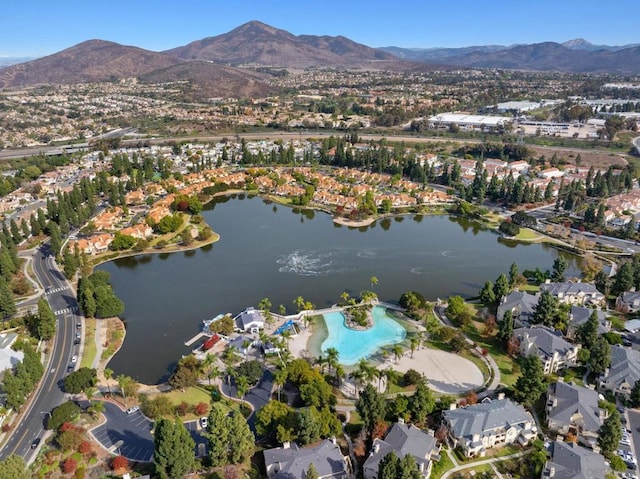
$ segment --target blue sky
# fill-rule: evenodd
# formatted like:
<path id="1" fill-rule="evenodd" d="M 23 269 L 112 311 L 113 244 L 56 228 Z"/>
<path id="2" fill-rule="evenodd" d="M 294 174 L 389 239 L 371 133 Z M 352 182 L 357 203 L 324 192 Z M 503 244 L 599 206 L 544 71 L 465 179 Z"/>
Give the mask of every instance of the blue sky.
<path id="1" fill-rule="evenodd" d="M 180 46 L 196 40 L 225 33 L 250 20 L 258 20 L 294 34 L 343 35 L 370 46 L 433 47 L 457 47 L 474 45 L 528 43 L 547 41 L 561 42 L 575 38 L 584 38 L 595 44 L 619 45 L 640 42 L 637 24 L 640 14 L 640 2 L 636 0 L 418 0 L 396 1 L 370 0 L 366 1 L 252 0 L 191 0 L 173 1 L 111 0 L 98 2 L 90 0 L 4 0 L 0 12 L 0 56 L 41 56 L 53 53 L 86 40 L 96 38 L 158 51 Z"/>

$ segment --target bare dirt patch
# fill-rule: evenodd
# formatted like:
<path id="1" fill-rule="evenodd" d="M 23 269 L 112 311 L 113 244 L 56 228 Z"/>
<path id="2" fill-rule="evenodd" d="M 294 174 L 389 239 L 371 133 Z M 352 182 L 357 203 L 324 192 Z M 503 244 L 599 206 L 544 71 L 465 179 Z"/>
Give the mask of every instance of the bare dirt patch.
<path id="1" fill-rule="evenodd" d="M 592 166 L 597 169 L 605 169 L 611 166 L 620 168 L 624 168 L 628 163 L 624 155 L 610 152 L 598 151 L 592 151 L 580 149 L 558 148 L 533 146 L 527 145 L 531 150 L 535 151 L 537 157 L 544 155 L 547 160 L 551 159 L 555 153 L 559 159 L 563 159 L 567 161 L 571 164 L 575 165 L 575 159 L 579 153 L 581 160 L 581 167 L 588 168 Z"/>

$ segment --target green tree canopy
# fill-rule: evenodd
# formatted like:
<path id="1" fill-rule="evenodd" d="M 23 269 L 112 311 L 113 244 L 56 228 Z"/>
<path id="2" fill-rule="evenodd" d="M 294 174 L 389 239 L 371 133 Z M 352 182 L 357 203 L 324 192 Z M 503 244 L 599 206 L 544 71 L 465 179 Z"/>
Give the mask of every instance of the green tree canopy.
<path id="1" fill-rule="evenodd" d="M 600 446 L 602 454 L 606 457 L 610 456 L 615 452 L 622 437 L 622 432 L 620 415 L 617 410 L 613 410 L 598 431 L 598 445 Z"/>
<path id="2" fill-rule="evenodd" d="M 356 403 L 356 408 L 364 424 L 365 430 L 370 434 L 372 433 L 377 422 L 383 420 L 386 414 L 386 403 L 383 396 L 377 392 L 371 384 L 367 384 L 362 391 Z"/>
<path id="3" fill-rule="evenodd" d="M 60 426 L 66 422 L 74 422 L 79 417 L 81 410 L 73 401 L 68 401 L 53 409 L 48 417 L 46 427 L 50 430 L 57 430 Z"/>
<path id="4" fill-rule="evenodd" d="M 64 378 L 64 388 L 67 393 L 76 394 L 87 391 L 89 388 L 93 388 L 97 382 L 97 374 L 96 369 L 86 367 L 82 367 L 71 373 Z"/>
<path id="5" fill-rule="evenodd" d="M 522 360 L 521 375 L 516 382 L 514 389 L 514 396 L 518 401 L 528 405 L 533 405 L 542 395 L 546 390 L 547 386 L 542 363 L 539 357 L 535 354 L 531 354 Z"/>
<path id="6" fill-rule="evenodd" d="M 190 434 L 182 422 L 178 419 L 173 420 L 161 419 L 156 423 L 154 437 L 154 464 L 157 472 L 162 479 L 181 479 L 195 467 L 195 444 Z"/>

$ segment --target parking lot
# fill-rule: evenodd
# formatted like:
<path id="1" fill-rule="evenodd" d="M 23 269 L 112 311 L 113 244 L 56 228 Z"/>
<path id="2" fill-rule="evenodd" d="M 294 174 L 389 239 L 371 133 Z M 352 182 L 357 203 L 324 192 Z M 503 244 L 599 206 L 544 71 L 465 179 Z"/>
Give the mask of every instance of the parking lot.
<path id="1" fill-rule="evenodd" d="M 627 409 L 625 413 L 621 411 L 621 415 L 623 419 L 623 438 L 617 449 L 617 454 L 626 462 L 628 469 L 622 476 L 628 479 L 637 478 L 637 448 L 640 443 L 640 433 L 638 429 L 640 426 L 640 412 L 632 409 Z"/>
<path id="2" fill-rule="evenodd" d="M 152 462 L 154 446 L 151 432 L 153 425 L 139 410 L 129 415 L 114 403 L 104 402 L 105 407 L 104 414 L 107 420 L 105 424 L 97 427 L 90 431 L 97 441 L 101 443 L 104 448 L 110 451 L 123 456 L 132 461 L 145 462 Z"/>

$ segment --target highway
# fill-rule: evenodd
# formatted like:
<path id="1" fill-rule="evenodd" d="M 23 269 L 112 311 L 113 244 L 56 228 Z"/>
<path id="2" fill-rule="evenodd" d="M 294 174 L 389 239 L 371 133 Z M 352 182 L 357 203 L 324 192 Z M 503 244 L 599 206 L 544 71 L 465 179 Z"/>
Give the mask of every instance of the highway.
<path id="1" fill-rule="evenodd" d="M 48 245 L 44 244 L 34 253 L 33 260 L 34 273 L 44 288 L 47 299 L 56 316 L 56 334 L 51 344 L 52 350 L 38 389 L 34 392 L 30 401 L 24 408 L 9 438 L 0 451 L 0 460 L 14 453 L 23 457 L 29 463 L 36 457 L 37 450 L 31 449 L 31 444 L 35 438 L 43 437 L 45 420 L 52 409 L 66 400 L 66 396 L 61 388 L 63 379 L 69 372 L 68 368 L 72 356 L 77 353 L 74 338 L 77 331 L 77 324 L 83 325 L 82 318 L 79 314 L 76 298 L 68 283 L 56 266 L 54 258 L 49 255 Z"/>

